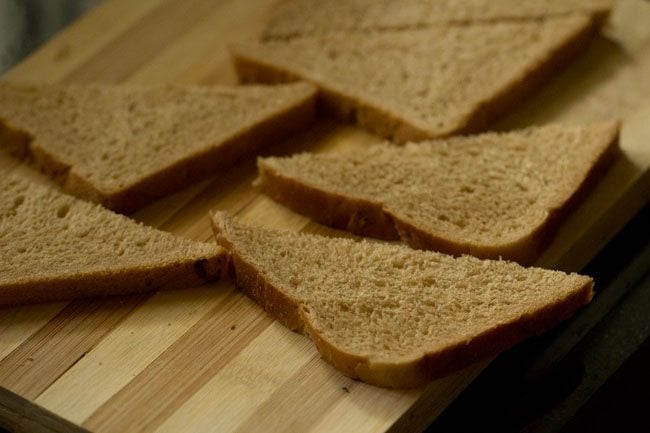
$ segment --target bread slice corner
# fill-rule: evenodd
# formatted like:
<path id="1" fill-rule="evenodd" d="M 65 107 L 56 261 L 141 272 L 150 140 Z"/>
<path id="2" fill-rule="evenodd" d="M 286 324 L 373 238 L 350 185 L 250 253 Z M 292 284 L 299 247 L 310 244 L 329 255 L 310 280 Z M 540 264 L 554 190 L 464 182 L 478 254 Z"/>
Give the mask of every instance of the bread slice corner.
<path id="1" fill-rule="evenodd" d="M 280 40 L 337 33 L 353 33 L 392 30 L 400 30 L 454 24 L 461 25 L 517 20 L 532 20 L 581 13 L 592 15 L 601 21 L 608 15 L 616 0 L 556 0 L 536 1 L 504 0 L 476 1 L 468 0 L 460 1 L 434 0 L 430 1 L 412 0 L 390 0 L 386 1 L 366 0 L 285 0 L 275 9 L 262 35 L 263 40 Z"/>

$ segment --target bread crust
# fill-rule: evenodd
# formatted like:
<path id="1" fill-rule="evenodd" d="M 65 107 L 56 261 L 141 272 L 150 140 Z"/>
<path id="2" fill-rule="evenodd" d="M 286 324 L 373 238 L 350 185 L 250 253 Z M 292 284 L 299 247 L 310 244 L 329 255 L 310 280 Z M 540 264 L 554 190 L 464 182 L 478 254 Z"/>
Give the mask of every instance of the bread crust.
<path id="1" fill-rule="evenodd" d="M 548 211 L 544 219 L 525 236 L 505 243 L 488 245 L 470 243 L 462 239 L 451 238 L 444 233 L 434 233 L 420 227 L 396 209 L 392 209 L 378 201 L 374 202 L 346 196 L 286 176 L 274 169 L 262 159 L 258 159 L 258 178 L 255 183 L 265 193 L 278 202 L 299 213 L 306 215 L 320 223 L 349 231 L 355 234 L 389 240 L 401 239 L 413 248 L 439 251 L 456 256 L 466 254 L 485 259 L 495 259 L 504 258 L 524 264 L 532 264 L 551 241 L 563 218 L 592 190 L 603 175 L 620 154 L 618 142 L 619 120 L 608 124 L 606 135 L 601 138 L 607 143 L 602 152 L 595 156 L 595 161 L 577 189 L 560 203 Z"/>
<path id="2" fill-rule="evenodd" d="M 400 144 L 410 141 L 421 141 L 426 139 L 446 137 L 451 135 L 477 132 L 483 130 L 494 120 L 535 90 L 547 79 L 569 62 L 575 54 L 583 50 L 598 28 L 598 20 L 590 17 L 587 25 L 544 57 L 521 76 L 515 79 L 491 99 L 480 102 L 473 111 L 457 124 L 440 133 L 433 133 L 397 113 L 390 112 L 380 107 L 369 104 L 337 90 L 325 83 L 316 81 L 275 64 L 250 56 L 244 50 L 231 46 L 231 54 L 239 80 L 243 83 L 262 83 L 273 84 L 304 80 L 316 84 L 320 90 L 318 101 L 318 110 L 346 122 L 355 122 L 361 126 L 381 136 Z"/>
<path id="3" fill-rule="evenodd" d="M 0 144 L 2 144 L 4 149 L 11 155 L 19 159 L 27 159 L 30 153 L 29 148 L 29 144 L 33 139 L 33 137 L 27 133 L 11 127 L 6 120 L 0 117 Z"/>
<path id="4" fill-rule="evenodd" d="M 265 146 L 286 138 L 291 134 L 306 128 L 312 123 L 315 117 L 316 89 L 312 87 L 298 103 L 282 108 L 265 120 L 231 137 L 226 141 L 218 145 L 190 155 L 145 178 L 116 190 L 102 190 L 77 172 L 74 166 L 50 153 L 26 132 L 15 130 L 5 120 L 0 119 L 0 141 L 13 155 L 30 162 L 37 168 L 63 186 L 65 191 L 80 198 L 100 204 L 114 211 L 129 214 L 163 196 L 182 189 L 198 181 L 215 174 L 218 170 L 228 168 L 239 160 L 256 154 Z"/>
<path id="5" fill-rule="evenodd" d="M 384 211 L 380 203 L 344 196 L 333 192 L 320 189 L 285 176 L 264 164 L 262 159 L 258 159 L 258 176 L 255 185 L 260 187 L 264 192 L 276 201 L 285 205 L 299 213 L 305 215 L 322 224 L 349 231 L 359 235 L 373 237 L 386 240 L 396 240 L 400 239 L 395 223 L 390 215 Z"/>
<path id="6" fill-rule="evenodd" d="M 485 259 L 497 259 L 502 258 L 515 261 L 521 264 L 531 264 L 541 253 L 543 246 L 550 242 L 548 235 L 550 231 L 548 224 L 548 214 L 543 222 L 532 230 L 527 236 L 507 243 L 492 245 L 471 244 L 460 239 L 452 239 L 440 234 L 427 232 L 396 213 L 392 213 L 396 227 L 402 240 L 412 247 L 418 249 L 439 251 L 456 256 L 466 254 Z"/>
<path id="7" fill-rule="evenodd" d="M 407 120 L 395 114 L 355 99 L 322 83 L 313 83 L 318 85 L 319 91 L 317 102 L 317 111 L 346 122 L 356 123 L 381 136 L 389 138 L 398 143 L 403 143 L 407 141 L 420 141 L 431 137 L 430 133 L 412 124 Z M 244 53 L 231 49 L 231 53 L 236 72 L 241 83 L 254 83 L 277 84 L 305 80 L 309 81 L 308 77 L 302 77 L 278 66 L 256 59 L 248 57 Z M 448 136 L 455 132 L 449 131 Z"/>
<path id="8" fill-rule="evenodd" d="M 226 233 L 225 221 L 215 214 L 211 214 L 210 219 L 217 244 L 225 249 L 229 254 L 228 268 L 227 275 L 246 295 L 258 303 L 266 311 L 283 325 L 293 331 L 304 333 L 303 322 L 299 311 L 300 307 L 299 301 L 287 295 L 275 287 L 250 263 L 246 261 L 239 251 L 236 245 L 231 242 Z"/>
<path id="9" fill-rule="evenodd" d="M 66 300 L 98 296 L 119 295 L 186 288 L 214 282 L 225 276 L 227 269 L 227 253 L 221 248 L 216 248 L 214 254 L 208 256 L 160 265 L 155 267 L 136 267 L 113 271 L 81 272 L 77 274 L 45 279 L 27 279 L 9 284 L 4 284 L 0 293 L 0 305 L 16 305 Z"/>
<path id="10" fill-rule="evenodd" d="M 475 336 L 454 343 L 397 363 L 371 360 L 345 351 L 324 338 L 310 319 L 308 313 L 303 314 L 306 332 L 314 342 L 320 354 L 329 362 L 348 376 L 373 385 L 394 388 L 411 388 L 424 386 L 429 382 L 447 375 L 479 361 L 496 355 L 528 337 L 541 334 L 569 317 L 582 306 L 590 302 L 593 296 L 593 281 L 586 277 L 584 284 L 565 298 L 561 299 L 537 312 L 526 314 L 515 320 L 500 325 Z"/>
<path id="11" fill-rule="evenodd" d="M 249 263 L 233 241 L 228 238 L 226 223 L 221 215 L 215 214 L 211 219 L 217 243 L 229 251 L 231 258 L 230 278 L 241 290 L 259 304 L 273 317 L 290 329 L 307 334 L 312 340 L 321 356 L 347 376 L 375 385 L 394 388 L 409 388 L 422 386 L 429 382 L 507 349 L 523 339 L 543 332 L 569 317 L 579 308 L 589 302 L 593 296 L 593 281 L 587 277 L 582 278 L 571 293 L 540 310 L 524 314 L 518 318 L 461 341 L 436 348 L 396 362 L 387 362 L 348 352 L 325 338 L 312 319 L 313 312 L 300 300 L 287 296 L 281 287 L 275 285 L 258 270 L 253 263 Z"/>

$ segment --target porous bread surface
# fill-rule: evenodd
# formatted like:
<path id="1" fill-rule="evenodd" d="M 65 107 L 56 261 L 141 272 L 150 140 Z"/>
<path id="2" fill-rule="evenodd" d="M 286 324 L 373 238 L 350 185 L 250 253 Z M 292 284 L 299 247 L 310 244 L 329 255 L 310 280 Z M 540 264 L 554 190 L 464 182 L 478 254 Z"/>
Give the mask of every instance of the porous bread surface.
<path id="1" fill-rule="evenodd" d="M 202 278 L 206 280 L 214 279 L 218 274 L 208 275 L 210 266 L 197 271 L 195 266 L 219 260 L 223 253 L 222 249 L 212 244 L 188 240 L 148 227 L 98 206 L 12 175 L 0 178 L 0 299 L 10 302 L 8 293 L 18 286 L 22 294 L 15 295 L 22 300 L 29 300 L 29 291 L 40 292 L 40 286 L 57 286 L 52 291 L 60 290 L 66 294 L 82 279 L 88 282 L 88 294 L 93 294 L 93 285 L 110 286 L 112 280 L 117 286 L 101 294 L 129 292 L 130 285 L 138 292 L 148 285 L 143 281 L 138 281 L 138 277 L 146 274 L 152 290 L 162 286 L 173 287 L 184 281 L 198 283 Z M 59 299 L 56 293 L 42 295 L 44 299 Z M 188 268 L 187 275 L 175 270 L 179 266 Z M 206 275 L 194 275 L 205 271 Z M 34 300 L 38 301 L 40 295 L 36 295 Z M 85 295 L 81 291 L 76 297 Z M 120 281 L 125 287 L 119 287 Z"/>
<path id="2" fill-rule="evenodd" d="M 283 81 L 292 77 L 316 83 L 337 106 L 353 105 L 358 112 L 349 115 L 364 126 L 382 135 L 402 141 L 401 134 L 408 139 L 445 136 L 461 131 L 482 128 L 487 120 L 499 114 L 522 92 L 528 91 L 543 69 L 558 59 L 556 55 L 591 28 L 592 22 L 588 16 L 579 15 L 531 21 L 483 23 L 466 26 L 438 26 L 425 29 L 311 36 L 287 40 L 276 40 L 234 46 L 233 51 L 240 76 L 246 81 Z"/>
<path id="3" fill-rule="evenodd" d="M 606 14 L 614 4 L 614 0 L 431 0 L 427 1 L 417 0 L 289 0 L 281 4 L 275 11 L 263 34 L 264 39 L 300 37 L 300 36 L 329 34 L 337 32 L 355 32 L 372 30 L 403 29 L 432 26 L 447 23 L 460 23 L 514 19 L 539 18 L 581 12 L 602 15 Z"/>
<path id="4" fill-rule="evenodd" d="M 95 188 L 100 195 L 107 196 L 129 189 L 141 181 L 182 161 L 199 157 L 209 151 L 218 148 L 254 125 L 266 120 L 314 95 L 315 91 L 312 86 L 302 83 L 283 86 L 206 87 L 194 86 L 162 86 L 152 87 L 81 85 L 48 85 L 34 86 L 0 83 L 0 121 L 13 129 L 27 133 L 32 137 L 28 152 L 49 162 L 55 161 Z"/>
<path id="5" fill-rule="evenodd" d="M 305 190 L 337 197 L 341 200 L 372 202 L 397 221 L 403 221 L 434 237 L 446 239 L 456 245 L 467 245 L 464 252 L 493 257 L 517 255 L 518 251 L 509 251 L 510 245 L 522 243 L 521 248 L 527 247 L 524 241 L 549 222 L 549 216 L 563 208 L 585 181 L 594 167 L 616 147 L 619 126 L 617 121 L 575 126 L 554 124 L 505 133 L 489 133 L 408 144 L 401 148 L 386 144 L 341 153 L 321 154 L 304 153 L 288 157 L 259 158 L 258 163 L 260 176 L 258 181 L 265 190 L 282 190 L 280 179 L 307 186 Z M 271 194 L 275 199 L 282 200 L 284 196 Z M 490 248 L 491 254 L 479 253 Z"/>
<path id="6" fill-rule="evenodd" d="M 380 366 L 375 374 L 361 379 L 374 383 L 391 386 L 408 386 L 414 383 L 390 383 L 410 376 L 388 371 L 392 369 L 411 369 L 413 363 L 427 357 L 434 359 L 429 371 L 417 371 L 420 381 L 466 365 L 468 359 L 454 359 L 450 365 L 436 365 L 435 357 L 460 344 L 467 350 L 466 356 L 473 360 L 470 353 L 488 356 L 514 343 L 507 336 L 493 347 L 473 347 L 480 337 L 505 327 L 526 328 L 523 323 L 544 312 L 550 306 L 568 303 L 571 311 L 591 298 L 592 281 L 589 277 L 535 268 L 524 268 L 512 262 L 480 260 L 469 256 L 456 258 L 435 252 L 415 250 L 399 245 L 334 238 L 249 227 L 235 222 L 223 214 L 216 214 L 213 220 L 217 241 L 258 272 L 263 282 L 290 299 L 302 312 L 305 327 L 313 339 L 326 342 L 325 358 L 333 352 L 367 366 L 356 371 L 373 371 L 375 366 Z M 266 309 L 273 311 L 269 294 L 257 298 Z M 238 283 L 251 284 L 251 279 L 236 268 Z M 527 329 L 528 335 L 545 330 L 535 327 Z M 328 359 L 335 364 L 346 365 L 346 360 Z M 551 322 L 557 322 L 561 317 L 550 317 Z M 356 375 L 353 367 L 345 373 Z M 252 289 L 253 298 L 260 292 Z"/>

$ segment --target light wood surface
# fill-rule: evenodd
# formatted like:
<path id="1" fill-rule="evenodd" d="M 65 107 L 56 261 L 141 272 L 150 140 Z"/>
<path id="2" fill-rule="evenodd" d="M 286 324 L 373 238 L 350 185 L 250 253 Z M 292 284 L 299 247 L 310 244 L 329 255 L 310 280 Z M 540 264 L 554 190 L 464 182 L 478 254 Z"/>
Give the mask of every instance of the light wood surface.
<path id="1" fill-rule="evenodd" d="M 416 390 L 386 390 L 350 380 L 319 358 L 309 339 L 282 328 L 227 282 L 175 292 L 0 309 L 0 386 L 4 388 L 0 402 L 0 422 L 19 428 L 65 431 L 67 424 L 51 420 L 48 410 L 77 425 L 96 432 L 261 431 L 412 431 L 424 428 L 482 371 L 488 360 Z M 275 3 L 270 0 L 107 0 L 8 73 L 2 79 L 34 82 L 235 83 L 235 76 L 226 50 L 230 42 L 257 36 Z M 572 213 L 540 261 L 540 265 L 578 271 L 638 210 L 650 196 L 650 104 L 650 51 L 643 32 L 629 31 L 630 19 L 650 24 L 646 3 L 639 0 L 625 0 L 609 31 L 610 39 L 600 37 L 570 67 L 494 127 L 504 129 L 554 121 L 577 121 L 618 117 L 625 119 L 621 142 L 623 154 L 588 198 Z M 210 209 L 227 209 L 251 223 L 327 234 L 342 233 L 317 225 L 271 201 L 250 187 L 255 176 L 254 161 L 246 161 L 231 170 L 160 201 L 134 214 L 136 219 L 187 238 L 210 242 L 212 236 L 207 215 Z M 367 146 L 380 140 L 357 128 L 321 118 L 312 129 L 267 151 L 274 154 L 308 150 L 324 152 Z M 0 171 L 16 172 L 40 182 L 49 182 L 5 155 L 0 153 Z M 21 422 L 27 412 L 30 422 Z"/>

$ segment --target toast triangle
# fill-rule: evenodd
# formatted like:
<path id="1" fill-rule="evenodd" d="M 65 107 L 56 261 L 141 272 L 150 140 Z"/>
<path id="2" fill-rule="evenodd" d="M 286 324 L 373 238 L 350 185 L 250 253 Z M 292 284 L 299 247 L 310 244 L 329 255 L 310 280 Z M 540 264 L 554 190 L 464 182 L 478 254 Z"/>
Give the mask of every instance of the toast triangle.
<path id="1" fill-rule="evenodd" d="M 308 334 L 323 358 L 347 375 L 375 385 L 390 387 L 415 387 L 495 354 L 532 335 L 540 333 L 569 316 L 592 298 L 593 281 L 589 277 L 535 268 L 525 268 L 513 262 L 480 260 L 469 256 L 457 258 L 434 252 L 414 250 L 404 246 L 271 230 L 241 224 L 223 213 L 215 213 L 212 222 L 217 242 L 229 251 L 232 260 L 229 272 L 235 283 L 272 316 L 288 328 Z"/>
<path id="2" fill-rule="evenodd" d="M 255 154 L 268 145 L 307 126 L 313 120 L 316 89 L 305 82 L 279 86 L 211 86 L 51 85 L 25 85 L 0 82 L 0 145 L 20 157 L 28 157 L 39 168 L 60 183 L 66 191 L 78 197 L 100 203 L 106 207 L 124 213 L 132 212 L 154 200 L 228 168 L 241 158 Z"/>
<path id="3" fill-rule="evenodd" d="M 0 178 L 0 306 L 73 299 L 95 296 L 118 295 L 158 290 L 185 288 L 216 281 L 222 276 L 227 262 L 223 249 L 213 244 L 191 241 L 143 225 L 95 204 L 89 203 L 60 192 L 51 187 L 38 184 L 14 175 Z"/>
<path id="4" fill-rule="evenodd" d="M 402 239 L 413 247 L 436 250 L 451 254 L 469 254 L 483 258 L 505 258 L 526 264 L 534 261 L 553 237 L 554 231 L 569 210 L 602 176 L 617 154 L 619 122 L 610 121 L 583 125 L 553 124 L 502 133 L 488 133 L 413 143 L 400 147 L 387 144 L 342 153 L 316 154 L 305 153 L 287 157 L 260 158 L 258 162 L 259 176 L 256 183 L 273 199 L 321 223 L 358 234 L 386 239 Z"/>

